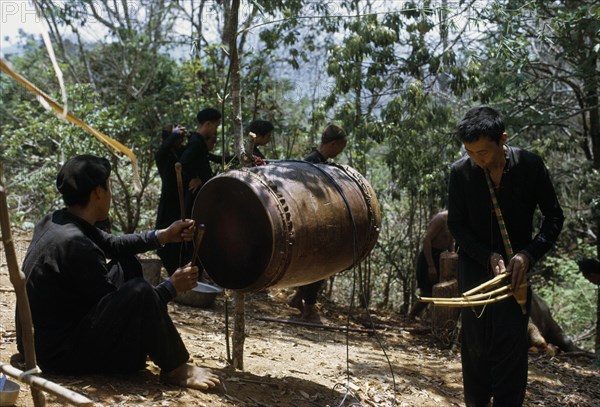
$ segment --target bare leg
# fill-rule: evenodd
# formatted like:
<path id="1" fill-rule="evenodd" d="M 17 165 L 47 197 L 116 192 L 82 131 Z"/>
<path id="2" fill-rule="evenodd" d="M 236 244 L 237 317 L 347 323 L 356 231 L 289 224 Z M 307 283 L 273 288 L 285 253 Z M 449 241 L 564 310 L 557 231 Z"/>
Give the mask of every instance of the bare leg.
<path id="1" fill-rule="evenodd" d="M 161 382 L 200 390 L 206 390 L 216 386 L 220 381 L 218 377 L 208 369 L 187 364 L 182 364 L 177 368 L 169 372 L 161 372 L 160 376 Z"/>

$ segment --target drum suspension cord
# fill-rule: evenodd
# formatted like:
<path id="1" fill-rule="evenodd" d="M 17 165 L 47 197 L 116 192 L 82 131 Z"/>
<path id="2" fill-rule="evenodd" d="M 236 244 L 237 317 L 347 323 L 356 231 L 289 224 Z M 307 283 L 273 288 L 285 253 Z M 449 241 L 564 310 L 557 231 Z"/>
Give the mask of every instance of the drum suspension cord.
<path id="1" fill-rule="evenodd" d="M 351 299 L 347 316 L 346 327 L 350 327 L 350 311 L 354 305 L 354 299 L 356 291 L 356 263 L 358 247 L 356 225 L 351 206 L 343 190 L 336 180 L 332 176 L 317 165 L 313 163 L 301 160 L 281 160 L 280 162 L 291 162 L 302 163 L 312 166 L 324 175 L 331 182 L 342 198 L 348 210 L 349 217 L 352 224 L 353 236 L 353 282 L 352 286 Z M 334 388 L 341 386 L 346 390 L 343 399 L 335 407 L 342 407 L 349 395 L 356 399 L 356 397 L 350 389 L 349 344 L 349 331 L 347 328 L 345 332 L 346 348 L 346 384 L 339 383 L 334 386 Z M 387 362 L 392 378 L 394 397 L 392 406 L 396 406 L 396 399 L 397 391 L 394 371 L 390 360 L 382 340 L 376 331 L 370 312 L 367 307 L 367 313 L 371 327 L 374 335 L 378 344 L 382 350 Z M 359 402 L 349 404 L 351 406 L 360 407 L 363 405 Z M 364 291 L 361 290 L 360 295 L 363 295 L 363 300 L 366 305 L 366 297 Z"/>

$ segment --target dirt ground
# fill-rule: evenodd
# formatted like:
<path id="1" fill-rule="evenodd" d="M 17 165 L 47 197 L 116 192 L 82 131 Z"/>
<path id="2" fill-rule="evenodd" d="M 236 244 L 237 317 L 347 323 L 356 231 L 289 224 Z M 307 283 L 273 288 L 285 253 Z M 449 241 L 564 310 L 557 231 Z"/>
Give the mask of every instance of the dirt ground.
<path id="1" fill-rule="evenodd" d="M 439 349 L 426 321 L 410 322 L 393 312 L 371 311 L 377 334 L 362 331 L 369 319 L 366 313 L 352 311 L 349 326 L 357 331 L 330 330 L 268 321 L 260 319 L 297 320 L 297 311 L 285 306 L 285 300 L 292 291 L 288 289 L 246 295 L 246 337 L 244 352 L 244 371 L 236 371 L 228 366 L 224 318 L 225 298 L 220 296 L 211 308 L 201 309 L 172 302 L 169 306 L 170 313 L 193 359 L 191 363 L 212 368 L 222 379 L 222 385 L 208 392 L 177 388 L 159 383 L 157 368 L 150 361 L 146 370 L 131 376 L 57 376 L 41 374 L 46 378 L 92 399 L 96 406 L 242 406 L 246 407 L 379 406 L 463 406 L 460 355 L 455 349 Z M 529 383 L 525 402 L 525 406 L 600 406 L 600 369 L 592 364 L 592 358 L 584 355 L 574 356 L 562 353 L 554 357 L 544 354 L 530 353 Z M 0 250 L 0 362 L 7 363 L 16 351 L 14 316 L 16 299 L 8 274 L 3 246 Z M 329 326 L 348 326 L 348 310 L 329 303 L 321 305 Z M 17 406 L 34 406 L 27 386 L 22 384 Z M 20 264 L 28 242 L 21 238 L 16 244 Z M 67 404 L 51 395 L 46 395 L 47 406 L 58 406 Z M 233 304 L 229 301 L 229 314 L 233 314 Z"/>

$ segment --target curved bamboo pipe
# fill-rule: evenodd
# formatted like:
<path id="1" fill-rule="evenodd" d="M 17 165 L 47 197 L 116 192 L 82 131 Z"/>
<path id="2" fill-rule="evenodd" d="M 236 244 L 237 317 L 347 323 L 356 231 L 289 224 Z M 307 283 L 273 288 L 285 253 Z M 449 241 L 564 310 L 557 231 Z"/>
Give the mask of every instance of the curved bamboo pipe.
<path id="1" fill-rule="evenodd" d="M 468 299 L 463 299 L 463 302 L 455 301 L 446 301 L 442 298 L 436 299 L 431 303 L 435 306 L 455 307 L 456 308 L 476 306 L 485 305 L 498 302 L 514 295 L 511 291 L 507 293 L 496 297 L 483 300 L 476 300 L 472 301 Z"/>
<path id="2" fill-rule="evenodd" d="M 503 280 L 512 274 L 508 273 L 502 273 L 487 281 L 467 291 L 462 294 L 464 296 L 468 296 L 472 294 L 476 293 L 494 286 L 498 284 Z"/>
<path id="3" fill-rule="evenodd" d="M 514 295 L 510 288 L 510 284 L 506 285 L 491 291 L 488 291 L 483 293 L 468 295 L 463 294 L 463 297 L 451 297 L 447 298 L 443 297 L 419 297 L 419 301 L 424 302 L 429 302 L 435 305 L 442 305 L 452 304 L 455 306 L 460 306 L 467 307 L 478 303 L 485 304 L 496 302 Z M 488 302 L 481 302 L 481 301 L 493 300 Z"/>

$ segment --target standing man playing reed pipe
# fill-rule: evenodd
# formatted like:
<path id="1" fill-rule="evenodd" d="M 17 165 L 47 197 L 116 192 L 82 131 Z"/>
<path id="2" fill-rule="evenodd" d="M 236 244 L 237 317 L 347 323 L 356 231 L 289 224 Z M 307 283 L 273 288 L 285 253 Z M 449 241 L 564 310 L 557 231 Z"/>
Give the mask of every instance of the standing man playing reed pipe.
<path id="1" fill-rule="evenodd" d="M 553 247 L 562 228 L 564 217 L 547 169 L 542 159 L 533 153 L 506 144 L 508 138 L 502 115 L 492 107 L 478 106 L 469 110 L 458 124 L 458 136 L 468 154 L 452 165 L 449 184 L 448 226 L 459 248 L 458 274 L 460 291 L 464 292 L 501 273 L 513 273 L 509 279 L 513 291 L 526 282 L 526 274 L 536 262 Z M 523 313 L 515 298 L 509 298 L 497 303 L 463 309 L 461 347 L 465 404 L 470 406 L 495 406 L 521 406 L 525 397 L 528 365 L 527 313 Z M 533 219 L 536 208 L 540 209 L 544 219 L 537 234 L 533 238 Z M 528 288 L 527 299 L 523 309 L 528 311 L 532 292 Z M 497 201 L 498 210 L 494 209 L 492 197 Z M 503 240 L 502 228 L 506 231 Z M 507 252 L 515 253 L 510 257 Z"/>
<path id="2" fill-rule="evenodd" d="M 89 155 L 82 155 L 69 159 L 57 174 L 56 185 L 67 207 L 48 214 L 36 227 L 23 264 L 34 329 L 36 353 L 40 367 L 45 370 L 66 374 L 97 373 L 129 373 L 144 369 L 147 356 L 161 369 L 160 380 L 166 383 L 203 390 L 215 386 L 219 381 L 218 377 L 207 369 L 188 364 L 189 355 L 168 313 L 167 304 L 179 292 L 190 290 L 197 285 L 198 268 L 190 265 L 178 269 L 169 279 L 154 287 L 143 279 L 141 266 L 134 254 L 159 248 L 166 243 L 179 242 L 192 239 L 194 222 L 190 220 L 178 220 L 166 228 L 139 234 L 116 236 L 104 232 L 93 226 L 108 217 L 112 195 L 110 184 L 111 165 L 107 159 Z M 22 354 L 21 340 L 18 335 L 19 350 Z"/>

